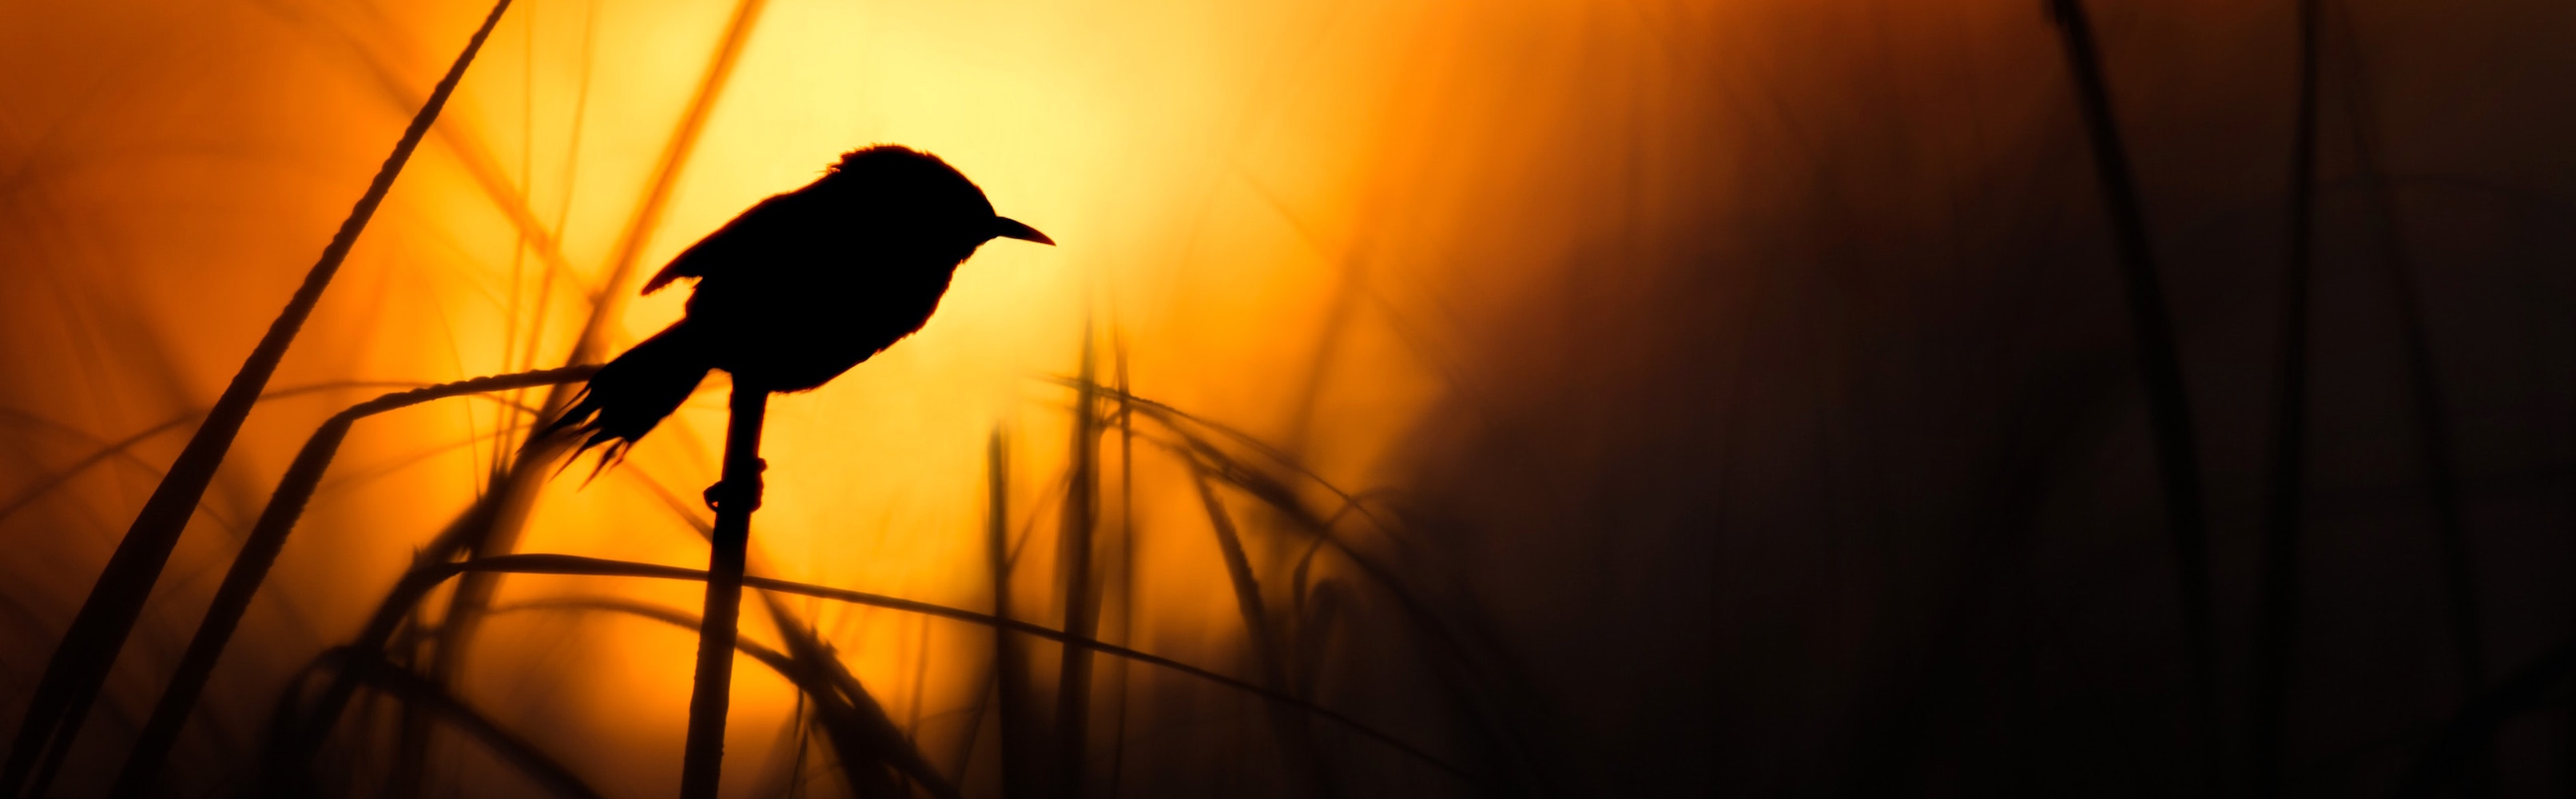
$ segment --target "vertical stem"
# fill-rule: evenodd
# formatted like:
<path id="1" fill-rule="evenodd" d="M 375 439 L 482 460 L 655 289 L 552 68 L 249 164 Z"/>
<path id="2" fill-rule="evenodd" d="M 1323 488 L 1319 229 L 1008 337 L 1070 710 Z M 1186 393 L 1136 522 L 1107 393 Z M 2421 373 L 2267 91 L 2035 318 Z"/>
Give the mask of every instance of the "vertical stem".
<path id="1" fill-rule="evenodd" d="M 1073 423 L 1072 460 L 1060 548 L 1064 590 L 1065 633 L 1079 639 L 1095 638 L 1097 617 L 1092 578 L 1093 536 L 1098 495 L 1098 449 L 1099 423 L 1093 335 L 1086 325 Z M 1076 796 L 1082 794 L 1093 653 L 1087 649 L 1067 646 L 1063 651 L 1058 691 L 1055 795 Z"/>
<path id="2" fill-rule="evenodd" d="M 761 505 L 763 462 L 757 454 L 769 391 L 759 386 L 743 384 L 738 376 L 732 394 L 721 481 L 707 491 L 707 498 L 716 513 L 684 761 L 681 788 L 682 799 L 714 799 L 719 788 L 721 763 L 750 516 Z"/>
<path id="3" fill-rule="evenodd" d="M 606 344 L 601 334 L 620 306 L 620 293 L 658 225 L 675 183 L 683 174 L 702 131 L 729 82 L 730 75 L 760 17 L 766 0 L 739 0 L 686 109 L 666 141 L 644 197 L 620 235 L 609 270 L 581 331 L 575 337 L 566 363 L 589 363 Z M 430 677 L 444 685 L 451 683 L 479 627 L 482 612 L 498 589 L 499 576 L 472 572 L 461 579 L 448 600 L 435 647 Z M 514 548 L 537 489 L 550 474 L 532 471 L 517 474 L 494 490 L 508 494 L 495 523 L 459 543 L 473 558 L 504 554 Z M 547 396 L 544 416 L 551 417 L 569 403 L 572 390 L 557 388 Z M 550 446 L 566 446 L 560 439 Z"/>
<path id="4" fill-rule="evenodd" d="M 2408 375 L 2415 400 L 2414 412 L 2423 440 L 2428 495 L 2440 544 L 2455 660 L 2461 670 L 2465 697 L 2481 696 L 2487 683 L 2474 569 L 2458 487 L 2456 460 L 2421 296 L 2410 253 L 2378 153 L 2376 138 L 2377 115 L 2370 96 L 2371 85 L 2349 14 L 2338 20 L 2346 62 L 2347 106 L 2358 174 L 2391 275 L 2393 295 L 2407 358 Z"/>
<path id="5" fill-rule="evenodd" d="M 1118 409 L 1119 453 L 1121 468 L 1119 503 L 1118 561 L 1115 567 L 1118 575 L 1119 618 L 1118 626 L 1123 643 L 1133 645 L 1133 624 L 1135 613 L 1135 527 L 1132 388 L 1128 380 L 1127 351 L 1123 335 L 1113 326 L 1113 360 Z M 1112 660 L 1113 681 L 1118 687 L 1110 765 L 1105 796 L 1116 799 L 1122 788 L 1129 694 L 1128 661 L 1122 658 Z"/>
<path id="6" fill-rule="evenodd" d="M 46 665 L 4 765 L 0 765 L 0 796 L 17 795 L 41 760 L 60 764 L 196 507 L 263 389 L 345 258 L 509 4 L 509 0 L 498 0 L 411 122 L 371 182 L 288 303 L 243 364 L 130 526 Z M 41 778 L 32 793 L 45 792 Z"/>
<path id="7" fill-rule="evenodd" d="M 1000 730 L 997 745 L 1003 765 L 1004 795 L 1014 797 L 1036 796 L 1044 785 L 1040 734 L 1030 695 L 1030 669 L 1025 642 L 1004 626 L 995 626 L 995 675 Z M 998 427 L 988 443 L 988 487 L 989 495 L 987 543 L 995 617 L 1006 622 L 1014 619 L 1010 598 L 1010 557 L 1008 494 L 1009 485 L 1008 440 Z"/>
<path id="8" fill-rule="evenodd" d="M 2280 380 L 2275 415 L 2274 447 L 2264 535 L 2259 627 L 2255 650 L 2251 795 L 2259 799 L 2281 795 L 2292 653 L 2296 631 L 2299 541 L 2304 482 L 2304 443 L 2306 431 L 2307 355 L 2313 263 L 2315 141 L 2317 124 L 2318 0 L 2298 0 L 2298 78 L 2288 211 L 2288 255 L 2283 298 Z"/>
<path id="9" fill-rule="evenodd" d="M 2155 267 L 2143 216 L 2091 30 L 2080 0 L 2050 0 L 2073 74 L 2124 281 L 2176 563 L 2191 684 L 2189 711 L 2207 780 L 2217 778 L 2219 765 L 2214 642 L 2214 625 L 2207 550 L 2207 528 L 2193 428 L 2169 311 Z"/>

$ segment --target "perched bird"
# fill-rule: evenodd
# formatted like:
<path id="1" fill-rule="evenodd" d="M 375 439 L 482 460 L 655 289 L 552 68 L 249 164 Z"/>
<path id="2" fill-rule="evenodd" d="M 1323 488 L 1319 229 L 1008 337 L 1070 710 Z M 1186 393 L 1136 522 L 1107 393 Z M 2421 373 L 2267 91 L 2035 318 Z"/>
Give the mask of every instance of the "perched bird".
<path id="1" fill-rule="evenodd" d="M 649 295 L 680 278 L 698 278 L 684 318 L 604 365 L 546 434 L 573 427 L 588 435 L 575 454 L 606 444 L 600 466 L 610 464 L 686 400 L 711 368 L 728 371 L 738 385 L 788 393 L 816 388 L 924 326 L 959 265 L 989 239 L 1010 238 L 1052 245 L 1052 239 L 1025 224 L 997 215 L 979 187 L 934 155 L 895 145 L 879 145 L 848 152 L 825 175 L 802 188 L 765 199 L 680 254 L 643 286 Z"/>

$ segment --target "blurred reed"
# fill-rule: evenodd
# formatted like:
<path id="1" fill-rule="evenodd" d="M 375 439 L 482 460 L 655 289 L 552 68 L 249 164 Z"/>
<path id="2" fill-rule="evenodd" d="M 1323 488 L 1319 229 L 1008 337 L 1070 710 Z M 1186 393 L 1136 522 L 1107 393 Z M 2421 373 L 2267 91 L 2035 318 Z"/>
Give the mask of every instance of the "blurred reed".
<path id="1" fill-rule="evenodd" d="M 45 794 L 72 747 L 106 677 L 187 524 L 246 419 L 307 318 L 480 49 L 511 3 L 498 0 L 424 103 L 301 285 L 238 371 L 128 529 L 47 663 L 0 773 L 0 795 Z"/>

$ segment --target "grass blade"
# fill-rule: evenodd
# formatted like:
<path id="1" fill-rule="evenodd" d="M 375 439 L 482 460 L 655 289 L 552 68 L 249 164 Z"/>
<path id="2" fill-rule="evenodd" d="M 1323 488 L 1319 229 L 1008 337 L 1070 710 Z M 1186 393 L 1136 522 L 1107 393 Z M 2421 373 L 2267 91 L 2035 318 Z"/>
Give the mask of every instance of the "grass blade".
<path id="1" fill-rule="evenodd" d="M 1031 668 L 1025 643 L 1003 626 L 995 625 L 995 679 L 1001 730 L 997 744 L 1002 758 L 1004 793 L 1009 796 L 1035 796 L 1044 784 L 1043 746 L 1045 733 L 1036 714 L 1031 688 Z M 1011 551 L 1008 506 L 1009 474 L 1007 437 L 997 428 L 988 442 L 988 484 L 987 555 L 993 595 L 993 618 L 1006 621 L 1015 618 L 1010 597 Z"/>
<path id="2" fill-rule="evenodd" d="M 370 687 L 397 698 L 408 706 L 418 708 L 464 731 L 554 795 L 574 799 L 602 799 L 602 795 L 554 758 L 524 739 L 492 722 L 489 718 L 444 690 L 439 684 L 409 670 L 387 663 L 376 653 L 344 651 L 340 669 L 353 674 Z"/>
<path id="3" fill-rule="evenodd" d="M 695 150 L 697 140 L 727 86 L 737 60 L 764 9 L 766 0 L 740 0 L 735 6 L 714 54 L 684 113 L 664 147 L 643 198 L 618 239 L 606 278 L 600 283 L 602 294 L 574 344 L 573 359 L 577 362 L 594 356 L 602 345 L 601 336 L 619 304 L 614 302 L 634 271 L 658 226 L 669 199 Z"/>
<path id="4" fill-rule="evenodd" d="M 565 362 L 570 365 L 594 361 L 605 344 L 602 334 L 622 306 L 621 293 L 657 227 L 667 201 L 694 150 L 699 136 L 727 85 L 735 64 L 764 7 L 766 0 L 739 0 L 684 114 L 675 124 L 653 171 L 649 188 L 619 237 L 609 270 Z M 466 552 L 478 557 L 503 554 L 514 545 L 538 490 L 553 473 L 547 468 L 578 438 L 560 435 L 525 446 L 508 476 L 488 492 L 503 498 L 479 523 L 450 527 L 458 538 L 440 540 L 431 553 L 443 558 Z M 464 658 L 481 610 L 488 606 L 499 585 L 489 575 L 474 575 L 461 582 L 449 601 L 431 676 L 448 683 Z M 556 387 L 543 405 L 548 416 L 559 413 L 571 396 L 568 389 Z"/>
<path id="5" fill-rule="evenodd" d="M 2210 583 L 2207 524 L 2195 436 L 2170 314 L 2154 261 L 2142 211 L 2090 24 L 2080 0 L 2049 0 L 2073 74 L 2122 273 L 2173 547 L 2191 681 L 2190 715 L 2201 756 L 2204 779 L 2216 780 L 2219 768 L 2215 657 L 2215 625 Z"/>
<path id="6" fill-rule="evenodd" d="M 1165 669 L 1285 705 L 1331 722 L 1489 794 L 1505 793 L 1475 774 L 1355 718 L 1295 696 L 1169 658 L 1095 640 L 1079 638 L 1037 624 L 925 602 L 762 577 L 744 577 L 743 586 L 759 590 L 897 610 L 978 625 Z M 687 568 L 551 554 L 521 554 L 446 563 L 426 562 L 406 574 L 355 643 L 345 650 L 380 653 L 420 599 L 451 577 L 474 572 L 615 577 L 695 581 L 705 581 L 707 572 Z M 300 713 L 292 706 L 279 708 L 279 744 L 272 752 L 255 794 L 281 794 L 302 773 L 318 748 L 320 735 L 312 731 L 331 727 L 353 697 L 360 680 L 343 672 L 308 711 Z"/>
<path id="7" fill-rule="evenodd" d="M 0 505 L 0 521 L 33 504 L 88 469 L 109 460 L 123 459 L 158 476 L 166 474 L 165 470 L 132 454 L 132 448 L 149 439 L 199 421 L 204 417 L 204 412 L 187 412 L 112 442 L 87 439 L 99 444 L 99 448 L 69 465 L 43 475 Z M 256 402 L 263 402 L 310 394 L 357 388 L 417 388 L 425 384 L 381 381 L 334 381 L 265 392 Z M 76 435 L 87 436 L 76 429 L 20 411 L 0 408 L 0 415 L 11 416 Z"/>
<path id="8" fill-rule="evenodd" d="M 1281 693 L 1293 693 L 1280 641 L 1264 607 L 1261 590 L 1234 522 L 1208 481 L 1205 470 L 1194 467 L 1191 475 L 1220 549 L 1255 656 L 1268 688 Z M 1284 708 L 1272 704 L 1265 707 L 1275 736 L 1285 751 L 1289 774 L 1301 784 L 1295 786 L 1297 795 L 1333 796 L 1337 793 L 1303 719 L 1289 715 Z"/>
<path id="9" fill-rule="evenodd" d="M 2461 672 L 2466 695 L 2475 696 L 2485 689 L 2487 673 L 2483 648 L 2482 620 L 2461 497 L 2457 463 L 2447 404 L 2442 394 L 2413 257 L 2379 155 L 2377 131 L 2378 120 L 2372 90 L 2350 14 L 2344 14 L 2339 32 L 2346 44 L 2350 125 L 2357 175 L 2375 221 L 2372 226 L 2387 257 L 2417 424 L 2423 443 L 2428 494 L 2442 558 L 2455 661 Z"/>
<path id="10" fill-rule="evenodd" d="M 827 657 L 810 661 L 805 652 L 789 655 L 748 639 L 734 639 L 734 651 L 748 655 L 797 687 L 811 707 L 811 716 L 830 742 L 845 771 L 877 765 L 895 765 L 942 799 L 956 799 L 956 789 L 934 772 L 891 723 L 872 724 L 870 710 L 878 720 L 885 715 L 863 691 L 853 692 L 858 683 Z M 491 609 L 487 617 L 522 611 L 599 611 L 637 616 L 693 632 L 707 622 L 685 611 L 615 598 L 556 598 Z M 888 778 L 880 778 L 885 768 L 876 768 L 877 781 L 861 781 L 856 772 L 849 784 L 862 796 L 905 796 Z M 800 650 L 792 638 L 787 650 Z M 894 732 L 894 740 L 886 740 L 886 732 Z"/>
<path id="11" fill-rule="evenodd" d="M 1064 628 L 1069 635 L 1087 638 L 1096 636 L 1097 610 L 1093 588 L 1094 529 L 1097 523 L 1099 418 L 1095 376 L 1094 337 L 1087 325 L 1081 348 L 1081 383 L 1073 409 L 1069 477 L 1059 541 L 1059 576 L 1063 590 Z M 1077 797 L 1083 793 L 1092 663 L 1089 652 L 1067 648 L 1062 654 L 1057 688 L 1056 733 L 1050 750 L 1057 769 L 1051 792 Z"/>
<path id="12" fill-rule="evenodd" d="M 411 122 L 387 159 L 293 296 L 240 369 L 128 529 L 48 663 L 0 773 L 0 795 L 18 794 L 39 758 L 59 763 L 77 736 L 78 729 L 195 508 L 260 394 L 331 280 L 511 1 L 498 0 Z"/>
<path id="13" fill-rule="evenodd" d="M 1134 633 L 1135 599 L 1135 503 L 1133 406 L 1123 398 L 1129 393 L 1127 349 L 1123 335 L 1113 326 L 1113 360 L 1118 400 L 1116 419 L 1119 438 L 1120 482 L 1117 582 L 1120 636 L 1132 642 Z M 1113 727 L 1107 795 L 1113 799 L 1120 795 L 1125 764 L 1129 695 L 1128 662 L 1122 659 L 1113 662 L 1112 682 L 1118 689 Z"/>
<path id="14" fill-rule="evenodd" d="M 789 631 L 783 638 L 792 657 L 790 679 L 802 686 L 813 686 L 819 718 L 831 733 L 849 783 L 864 798 L 904 799 L 906 793 L 892 777 L 889 769 L 913 780 L 941 799 L 957 799 L 959 793 L 918 751 L 910 739 L 847 668 L 816 635 L 794 624 L 797 620 L 773 596 L 768 605 L 780 630 Z"/>
<path id="15" fill-rule="evenodd" d="M 1444 677 L 1440 685 L 1481 718 L 1468 729 L 1483 738 L 1496 763 L 1519 772 L 1513 784 L 1524 795 L 1549 795 L 1551 780 L 1537 771 L 1545 748 L 1529 741 L 1530 733 L 1514 720 L 1528 714 L 1525 707 L 1517 714 L 1504 705 L 1531 694 L 1516 687 L 1527 683 L 1510 675 L 1507 661 L 1492 654 L 1502 651 L 1491 633 L 1449 618 L 1404 578 L 1399 570 L 1344 540 L 1333 528 L 1344 512 L 1360 515 L 1401 549 L 1397 528 L 1371 511 L 1363 496 L 1343 490 L 1279 450 L 1233 428 L 1124 391 L 1093 385 L 1094 392 L 1111 394 L 1180 439 L 1158 443 L 1211 478 L 1234 487 L 1270 506 L 1294 527 L 1328 544 L 1390 599 L 1422 637 Z M 1227 454 L 1215 441 L 1191 430 L 1201 427 L 1339 498 L 1345 511 L 1325 515 L 1308 506 L 1286 479 Z M 1088 383 L 1058 376 L 1049 381 L 1078 389 Z"/>
<path id="16" fill-rule="evenodd" d="M 2288 252 L 2282 302 L 2282 346 L 2264 540 L 2258 638 L 2255 644 L 2251 796 L 2261 799 L 2280 795 L 2298 606 L 2299 541 L 2304 489 L 2308 351 L 2312 286 L 2318 74 L 2318 0 L 2299 0 L 2297 7 L 2297 91 L 2288 204 Z"/>
<path id="17" fill-rule="evenodd" d="M 952 607 L 870 593 L 760 577 L 744 577 L 745 588 L 883 608 L 943 618 L 1051 641 L 1065 646 L 1150 665 L 1223 686 L 1300 710 L 1386 745 L 1423 764 L 1491 794 L 1502 792 L 1462 768 L 1348 715 L 1288 694 L 1180 661 L 1092 639 L 1079 638 L 1040 625 Z M 423 566 L 407 574 L 396 595 L 416 600 L 447 578 L 467 572 L 598 576 L 703 581 L 707 572 L 685 568 L 561 555 L 523 554 Z M 401 614 L 381 614 L 363 639 L 381 647 L 401 618 Z M 326 706 L 305 717 L 305 723 L 328 723 L 347 702 L 344 695 L 337 706 Z"/>
<path id="18" fill-rule="evenodd" d="M 268 573 L 350 427 L 361 418 L 446 397 L 583 380 L 597 367 L 568 368 L 473 379 L 386 395 L 337 413 L 314 433 L 287 470 L 210 603 L 206 614 L 132 750 L 110 795 L 131 798 L 150 795 L 168 755 L 239 622 Z"/>

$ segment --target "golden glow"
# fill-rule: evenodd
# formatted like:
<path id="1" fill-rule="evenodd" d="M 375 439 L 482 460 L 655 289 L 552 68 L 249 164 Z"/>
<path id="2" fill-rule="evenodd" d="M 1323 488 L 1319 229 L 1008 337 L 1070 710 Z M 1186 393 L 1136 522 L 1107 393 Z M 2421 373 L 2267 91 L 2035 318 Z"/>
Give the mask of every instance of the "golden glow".
<path id="1" fill-rule="evenodd" d="M 1715 25 L 1707 3 L 1070 3 L 778 1 L 767 2 L 628 279 L 600 285 L 731 12 L 725 1 L 521 0 L 499 29 L 301 336 L 273 388 L 346 380 L 433 382 L 562 364 L 598 291 L 615 298 L 605 343 L 617 351 L 677 318 L 686 289 L 632 298 L 643 275 L 756 200 L 807 183 L 842 150 L 897 142 L 939 153 L 984 187 L 999 210 L 1048 232 L 1060 248 L 997 240 L 971 259 L 926 330 L 818 391 L 775 400 L 765 444 L 770 494 L 753 527 L 753 573 L 984 610 L 984 441 L 997 426 L 1011 433 L 1014 530 L 1037 519 L 1020 575 L 1047 576 L 1068 434 L 1065 390 L 1037 378 L 1076 373 L 1085 335 L 1095 336 L 1104 380 L 1121 346 L 1136 392 L 1255 433 L 1355 489 L 1387 481 L 1420 414 L 1459 386 L 1449 368 L 1483 315 L 1589 241 L 1682 218 L 1676 205 L 1721 195 L 1727 166 L 1694 162 L 1631 175 L 1618 152 L 1671 152 L 1694 130 L 1667 101 L 1701 64 L 1661 32 Z M 361 7 L 285 1 L 0 10 L 6 37 L 1 193 L 11 406 L 109 441 L 211 400 L 282 301 L 482 10 L 474 3 Z M 450 401 L 361 423 L 254 610 L 217 689 L 267 697 L 307 656 L 348 636 L 417 549 L 482 489 L 500 427 L 526 421 L 486 401 Z M 667 624 L 530 612 L 493 617 L 463 670 L 467 695 L 539 741 L 583 741 L 567 759 L 614 795 L 657 795 L 675 778 L 694 636 Z M 721 377 L 617 467 L 585 487 L 579 465 L 550 484 L 516 549 L 700 567 L 705 545 L 649 484 L 689 504 L 712 478 L 724 418 Z M 1135 646 L 1219 663 L 1242 634 L 1224 571 L 1185 471 L 1139 444 Z M 982 684 L 987 632 L 899 613 L 796 601 L 897 720 L 920 718 L 924 746 L 948 753 Z M 318 418 L 379 390 L 368 387 L 274 402 L 255 416 L 170 573 L 143 658 L 167 658 L 280 469 Z M 74 603 L 155 472 L 120 461 L 3 521 L 36 595 Z M 770 763 L 794 696 L 748 660 L 737 672 L 731 763 Z M 694 584 L 523 577 L 506 580 L 497 604 L 609 594 L 695 612 Z M 4 484 L 21 486 L 93 449 L 98 441 L 37 438 Z M 1594 189 L 1620 180 L 1713 187 L 1612 209 Z M 164 464 L 183 436 L 166 434 L 137 449 L 143 463 Z M 162 666 L 129 667 L 140 696 Z M 218 730 L 241 735 L 257 720 L 232 716 Z M 755 611 L 746 636 L 777 640 Z"/>

